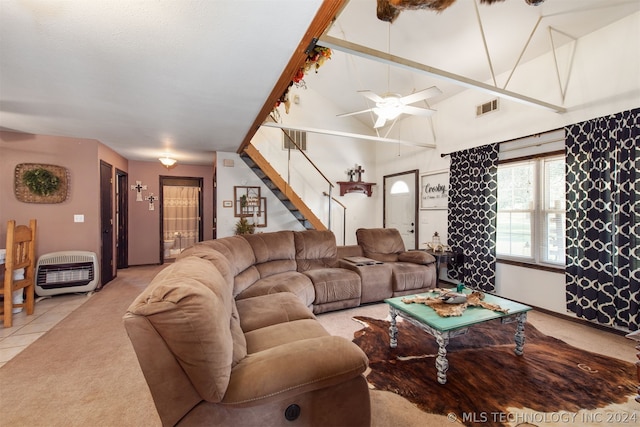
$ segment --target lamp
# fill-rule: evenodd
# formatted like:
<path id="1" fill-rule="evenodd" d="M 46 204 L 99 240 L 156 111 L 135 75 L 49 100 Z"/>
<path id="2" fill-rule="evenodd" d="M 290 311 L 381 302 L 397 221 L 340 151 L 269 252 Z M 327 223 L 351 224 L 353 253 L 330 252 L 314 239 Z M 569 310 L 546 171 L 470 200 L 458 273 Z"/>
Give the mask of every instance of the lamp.
<path id="1" fill-rule="evenodd" d="M 176 164 L 177 160 L 169 157 L 166 153 L 164 157 L 160 157 L 159 160 L 162 164 L 164 166 L 168 169 L 174 165 Z"/>

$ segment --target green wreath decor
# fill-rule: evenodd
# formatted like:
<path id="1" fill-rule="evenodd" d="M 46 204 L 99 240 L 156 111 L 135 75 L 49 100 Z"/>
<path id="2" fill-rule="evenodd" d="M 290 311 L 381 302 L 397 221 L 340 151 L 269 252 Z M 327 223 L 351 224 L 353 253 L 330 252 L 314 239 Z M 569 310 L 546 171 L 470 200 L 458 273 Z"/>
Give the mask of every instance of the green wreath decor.
<path id="1" fill-rule="evenodd" d="M 31 192 L 37 195 L 44 196 L 48 196 L 55 193 L 60 188 L 60 180 L 58 177 L 48 170 L 43 168 L 35 168 L 37 169 L 28 170 L 23 173 L 22 178 L 24 183 Z"/>

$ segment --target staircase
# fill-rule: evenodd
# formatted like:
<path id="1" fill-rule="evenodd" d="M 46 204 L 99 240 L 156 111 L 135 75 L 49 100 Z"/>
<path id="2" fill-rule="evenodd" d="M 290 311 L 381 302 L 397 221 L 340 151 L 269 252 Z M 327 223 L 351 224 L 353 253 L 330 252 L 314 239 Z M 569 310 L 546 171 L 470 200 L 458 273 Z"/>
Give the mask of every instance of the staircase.
<path id="1" fill-rule="evenodd" d="M 327 228 L 321 221 L 309 208 L 304 202 L 253 145 L 249 144 L 244 149 L 240 156 L 244 161 L 283 204 L 306 229 L 326 230 Z"/>

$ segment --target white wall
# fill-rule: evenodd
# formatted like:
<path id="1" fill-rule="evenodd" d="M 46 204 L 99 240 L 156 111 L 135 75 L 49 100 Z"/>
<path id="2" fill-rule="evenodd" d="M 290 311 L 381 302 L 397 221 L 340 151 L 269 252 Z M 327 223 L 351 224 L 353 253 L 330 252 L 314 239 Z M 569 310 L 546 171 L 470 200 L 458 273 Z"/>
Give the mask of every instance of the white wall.
<path id="1" fill-rule="evenodd" d="M 388 137 L 406 140 L 436 143 L 436 149 L 430 149 L 391 144 L 349 140 L 342 138 L 310 135 L 309 153 L 333 181 L 346 180 L 345 170 L 358 163 L 366 169 L 365 180 L 378 183 L 371 199 L 350 201 L 348 196 L 340 199 L 348 205 L 347 244 L 355 240 L 353 234 L 357 227 L 382 226 L 382 185 L 384 176 L 418 168 L 421 174 L 449 169 L 450 157 L 441 158 L 440 154 L 492 143 L 505 141 L 563 127 L 569 124 L 634 108 L 640 106 L 640 13 L 637 13 L 578 40 L 571 74 L 563 101 L 551 54 L 519 66 L 506 89 L 567 108 L 567 112 L 562 114 L 501 99 L 500 111 L 476 119 L 475 107 L 494 98 L 481 92 L 470 90 L 434 106 L 438 112 L 430 119 L 411 117 L 399 122 Z M 497 294 L 561 313 L 565 313 L 564 275 L 502 264 L 497 267 Z M 294 123 L 300 126 L 320 127 L 359 133 L 370 133 L 358 120 L 345 118 L 319 123 L 312 113 L 317 107 L 340 113 L 331 103 L 312 90 L 312 83 L 307 90 L 293 89 L 292 94 L 299 93 L 300 105 L 292 105 L 290 115 L 282 114 L 284 123 Z M 445 242 L 447 238 L 447 212 L 443 210 L 420 210 L 420 243 L 429 241 L 437 230 Z M 497 76 L 500 87 L 506 81 L 507 75 Z M 560 55 L 568 53 L 568 46 L 561 49 Z M 561 66 L 566 67 L 566 61 L 560 57 Z"/>
<path id="2" fill-rule="evenodd" d="M 382 221 L 382 213 L 378 207 L 381 203 L 382 179 L 376 169 L 376 155 L 373 149 L 375 142 L 308 132 L 306 155 L 332 184 L 331 195 L 346 207 L 346 227 L 343 228 L 343 208 L 336 203 L 332 205 L 331 229 L 336 236 L 338 244 L 346 244 L 355 244 L 355 230 L 360 227 L 376 227 Z M 262 127 L 253 138 L 252 143 L 290 185 L 325 225 L 329 224 L 329 208 L 328 199 L 323 193 L 329 193 L 329 184 L 299 152 L 292 151 L 290 163 L 288 157 L 288 151 L 282 149 L 282 130 Z M 363 133 L 370 132 L 355 120 L 334 117 L 340 113 L 335 106 L 311 88 L 301 89 L 293 87 L 290 93 L 291 98 L 298 94 L 299 104 L 292 104 L 289 114 L 285 113 L 283 105 L 280 108 L 282 125 L 289 125 Z M 371 197 L 363 197 L 351 194 L 340 196 L 338 181 L 349 181 L 347 170 L 353 168 L 358 163 L 365 171 L 362 176 L 363 181 L 376 183 Z M 323 110 L 323 121 L 319 122 L 313 111 Z"/>
<path id="3" fill-rule="evenodd" d="M 217 215 L 217 237 L 220 238 L 234 235 L 235 224 L 240 218 L 234 217 L 234 207 L 223 207 L 223 201 L 234 201 L 234 186 L 260 186 L 261 197 L 267 197 L 267 227 L 256 227 L 256 233 L 283 230 L 304 230 L 303 226 L 294 217 L 236 153 L 218 152 L 216 162 L 217 199 L 216 203 Z M 233 166 L 224 166 L 225 160 L 233 161 Z"/>
<path id="4" fill-rule="evenodd" d="M 435 128 L 437 149 L 433 150 L 402 149 L 396 154 L 392 148 L 377 145 L 378 172 L 382 174 L 397 170 L 419 168 L 422 173 L 449 167 L 449 157 L 441 158 L 440 154 L 492 143 L 505 141 L 562 127 L 566 125 L 639 107 L 640 103 L 640 13 L 637 13 L 578 40 L 572 72 L 563 103 L 553 64 L 553 57 L 548 55 L 521 66 L 517 69 L 507 89 L 565 107 L 568 112 L 561 114 L 501 99 L 500 110 L 479 118 L 475 118 L 475 106 L 489 101 L 493 98 L 481 92 L 469 90 L 435 106 L 438 112 L 433 118 L 433 127 L 426 121 L 405 124 L 405 133 L 411 125 L 411 132 L 416 132 L 415 127 L 422 125 L 425 141 L 432 137 L 432 129 Z M 496 273 L 496 290 L 498 294 L 556 312 L 565 313 L 565 278 L 563 274 L 499 264 Z M 421 242 L 429 241 L 433 230 L 437 230 L 446 240 L 447 217 L 444 211 L 421 211 Z M 506 81 L 506 75 L 498 76 L 498 82 Z"/>

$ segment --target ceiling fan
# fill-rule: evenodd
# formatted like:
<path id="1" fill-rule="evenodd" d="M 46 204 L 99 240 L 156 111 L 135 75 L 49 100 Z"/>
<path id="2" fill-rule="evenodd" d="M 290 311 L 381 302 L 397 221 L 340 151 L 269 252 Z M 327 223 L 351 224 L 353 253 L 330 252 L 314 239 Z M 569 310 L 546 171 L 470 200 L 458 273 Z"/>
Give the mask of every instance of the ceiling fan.
<path id="1" fill-rule="evenodd" d="M 439 95 L 443 92 L 435 86 L 404 96 L 393 93 L 388 93 L 382 96 L 368 90 L 360 91 L 359 92 L 376 103 L 375 107 L 369 108 L 364 110 L 341 114 L 337 117 L 344 117 L 369 112 L 376 113 L 377 119 L 373 128 L 379 128 L 385 125 L 387 120 L 394 120 L 401 114 L 406 114 L 424 116 L 429 116 L 435 113 L 435 110 L 413 106 L 411 104 Z"/>

